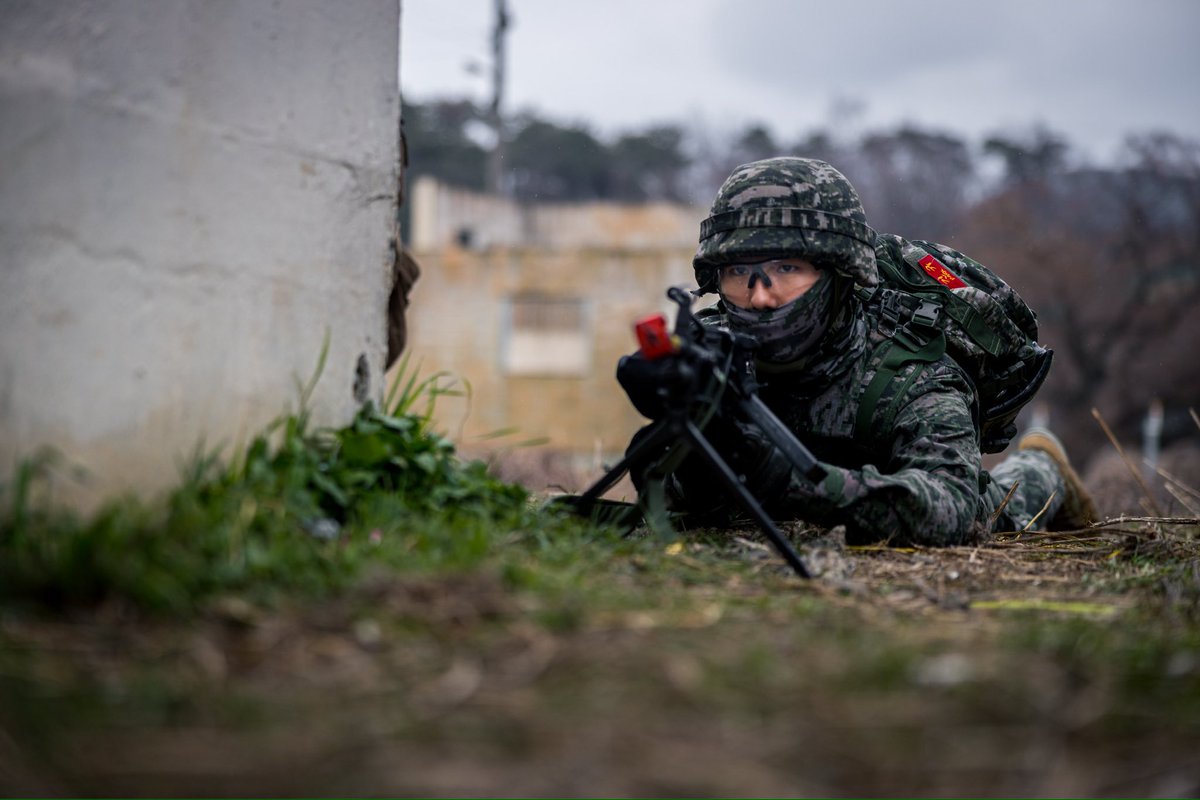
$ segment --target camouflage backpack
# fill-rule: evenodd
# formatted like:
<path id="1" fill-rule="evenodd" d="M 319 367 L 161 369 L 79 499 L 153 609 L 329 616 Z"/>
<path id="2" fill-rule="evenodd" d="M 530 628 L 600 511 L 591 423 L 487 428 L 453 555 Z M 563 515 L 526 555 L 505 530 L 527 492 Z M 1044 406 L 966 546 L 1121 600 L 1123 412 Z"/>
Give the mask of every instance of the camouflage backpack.
<path id="1" fill-rule="evenodd" d="M 861 402 L 855 426 L 855 440 L 866 443 L 877 413 L 883 430 L 889 430 L 900 408 L 878 408 L 880 398 L 905 365 L 916 361 L 923 364 L 906 379 L 909 383 L 929 364 L 948 352 L 975 385 L 978 401 L 976 416 L 983 453 L 1001 452 L 1016 434 L 1015 417 L 1037 392 L 1048 374 L 1053 352 L 1037 344 L 1037 316 L 1007 283 L 987 268 L 954 249 L 921 240 L 908 241 L 890 234 L 879 234 L 875 250 L 880 282 L 876 287 L 856 289 L 868 308 L 878 314 L 880 331 L 886 337 L 876 354 L 881 363 Z M 907 385 L 891 395 L 902 398 Z"/>

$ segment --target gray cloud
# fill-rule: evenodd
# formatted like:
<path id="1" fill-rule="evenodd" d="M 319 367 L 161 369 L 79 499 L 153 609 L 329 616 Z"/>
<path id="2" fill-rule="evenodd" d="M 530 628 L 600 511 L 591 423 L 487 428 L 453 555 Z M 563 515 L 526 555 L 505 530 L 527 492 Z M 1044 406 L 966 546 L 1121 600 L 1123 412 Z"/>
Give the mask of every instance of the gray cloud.
<path id="1" fill-rule="evenodd" d="M 973 138 L 989 133 L 1043 124 L 1098 157 L 1107 157 L 1125 133 L 1163 128 L 1200 139 L 1200 104 L 1194 84 L 1200 76 L 1200 49 L 1193 41 L 1200 30 L 1200 0 L 1007 0 L 987 3 L 952 0 L 611 0 L 599 4 L 558 0 L 511 0 L 516 21 L 510 38 L 509 109 L 531 108 L 558 119 L 589 121 L 605 131 L 664 121 L 698 122 L 727 129 L 765 121 L 784 141 L 830 122 L 832 104 L 841 97 L 862 101 L 865 110 L 857 121 L 860 129 L 890 128 L 904 121 Z M 460 64 L 471 58 L 487 64 L 491 3 L 484 0 L 405 0 L 401 75 L 412 99 L 454 92 L 486 98 L 486 75 L 467 76 Z"/>
<path id="2" fill-rule="evenodd" d="M 987 128 L 1037 122 L 1090 139 L 1093 145 L 1111 145 L 1122 131 L 1167 126 L 1192 134 L 1200 132 L 1200 106 L 1191 87 L 1200 73 L 1200 50 L 1193 41 L 1200 30 L 1200 4 L 1187 0 L 1059 0 L 1055 2 L 1024 0 L 982 4 L 940 0 L 844 0 L 838 3 L 762 0 L 724 3 L 715 11 L 709 31 L 710 45 L 724 69 L 742 81 L 769 85 L 783 97 L 788 93 L 802 101 L 852 96 L 865 102 L 869 119 L 933 122 L 975 133 Z"/>

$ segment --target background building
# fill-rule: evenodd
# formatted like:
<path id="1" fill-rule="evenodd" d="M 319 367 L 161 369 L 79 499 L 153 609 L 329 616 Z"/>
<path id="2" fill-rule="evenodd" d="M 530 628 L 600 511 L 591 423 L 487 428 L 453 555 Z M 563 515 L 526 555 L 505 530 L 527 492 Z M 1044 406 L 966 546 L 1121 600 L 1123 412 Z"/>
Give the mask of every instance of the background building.
<path id="1" fill-rule="evenodd" d="M 535 439 L 542 454 L 565 455 L 582 472 L 598 470 L 601 461 L 623 451 L 632 432 L 645 422 L 631 406 L 614 378 L 617 359 L 636 348 L 632 327 L 636 319 L 661 309 L 673 320 L 675 306 L 664 297 L 671 285 L 695 286 L 691 265 L 699 223 L 708 213 L 705 208 L 663 203 L 627 205 L 606 202 L 534 205 L 448 187 L 429 177 L 417 181 L 411 196 L 412 249 L 422 268 L 422 277 L 413 290 L 409 342 L 410 359 L 426 377 L 442 371 L 469 390 L 465 396 L 440 398 L 434 414 L 440 425 L 467 451 L 512 449 L 516 443 Z"/>

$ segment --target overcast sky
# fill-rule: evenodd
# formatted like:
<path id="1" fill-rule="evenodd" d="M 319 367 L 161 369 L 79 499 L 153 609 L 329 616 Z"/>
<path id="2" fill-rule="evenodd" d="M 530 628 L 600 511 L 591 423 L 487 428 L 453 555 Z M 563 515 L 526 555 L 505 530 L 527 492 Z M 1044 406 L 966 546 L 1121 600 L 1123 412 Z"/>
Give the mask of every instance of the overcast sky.
<path id="1" fill-rule="evenodd" d="M 765 123 L 784 143 L 830 123 L 837 108 L 855 110 L 844 132 L 850 135 L 909 122 L 924 129 L 953 133 L 975 142 L 988 133 L 1024 131 L 1038 123 L 1067 137 L 1083 157 L 1107 161 L 1125 134 L 1161 128 L 1200 140 L 1200 0 L 633 0 L 509 0 L 513 22 L 508 39 L 507 111 L 530 109 L 559 122 L 588 122 L 599 135 L 655 123 L 699 121 L 716 131 L 740 130 L 752 122 Z M 490 97 L 490 35 L 495 0 L 402 0 L 400 84 L 407 100 L 450 95 L 486 102 Z"/>

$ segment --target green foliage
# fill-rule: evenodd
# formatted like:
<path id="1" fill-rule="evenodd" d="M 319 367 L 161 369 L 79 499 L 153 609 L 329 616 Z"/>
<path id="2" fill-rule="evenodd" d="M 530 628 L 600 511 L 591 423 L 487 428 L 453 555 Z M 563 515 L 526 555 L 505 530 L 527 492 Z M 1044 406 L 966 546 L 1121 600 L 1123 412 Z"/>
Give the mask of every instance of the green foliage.
<path id="1" fill-rule="evenodd" d="M 505 160 L 514 198 L 542 202 L 598 200 L 637 202 L 648 200 L 681 200 L 689 161 L 685 131 L 678 125 L 659 125 L 622 134 L 610 142 L 600 140 L 587 125 L 560 123 L 527 111 L 506 122 Z M 436 100 L 425 104 L 406 103 L 404 109 L 410 180 L 426 174 L 452 185 L 475 190 L 484 189 L 488 150 L 476 140 L 491 136 L 485 111 L 465 100 Z"/>
<path id="2" fill-rule="evenodd" d="M 628 133 L 618 138 L 611 148 L 615 183 L 614 194 L 624 200 L 637 201 L 658 199 L 680 202 L 684 201 L 682 182 L 685 170 L 689 165 L 689 159 L 685 154 L 685 133 L 679 126 L 655 126 L 641 133 Z"/>
<path id="3" fill-rule="evenodd" d="M 414 174 L 430 174 L 450 184 L 476 190 L 483 190 L 487 155 L 486 150 L 467 135 L 468 126 L 482 124 L 483 113 L 468 101 L 447 101 L 425 104 L 405 103 L 403 111 L 405 133 L 411 168 Z"/>
<path id="4" fill-rule="evenodd" d="M 612 159 L 607 149 L 586 128 L 560 125 L 532 117 L 521 121 L 507 148 L 507 155 L 512 165 L 515 195 L 519 198 L 543 201 L 582 200 L 612 198 Z"/>
<path id="5" fill-rule="evenodd" d="M 435 377 L 419 382 L 410 375 L 389 414 L 366 404 L 347 426 L 333 430 L 310 430 L 308 411 L 282 416 L 252 441 L 235 463 L 223 467 L 213 455 L 194 458 L 177 488 L 152 503 L 125 496 L 111 501 L 85 520 L 38 495 L 53 476 L 54 459 L 44 456 L 25 463 L 0 498 L 0 599 L 59 607 L 117 599 L 146 609 L 178 613 L 196 609 L 217 595 L 242 592 L 266 601 L 281 592 L 317 592 L 346 585 L 368 564 L 384 563 L 397 568 L 447 569 L 475 566 L 515 529 L 556 529 L 571 523 L 533 509 L 525 489 L 493 478 L 482 462 L 461 462 L 450 442 L 429 427 L 433 400 L 448 391 Z M 422 397 L 429 403 L 425 413 L 414 412 Z M 301 390 L 303 410 L 312 384 Z"/>

